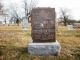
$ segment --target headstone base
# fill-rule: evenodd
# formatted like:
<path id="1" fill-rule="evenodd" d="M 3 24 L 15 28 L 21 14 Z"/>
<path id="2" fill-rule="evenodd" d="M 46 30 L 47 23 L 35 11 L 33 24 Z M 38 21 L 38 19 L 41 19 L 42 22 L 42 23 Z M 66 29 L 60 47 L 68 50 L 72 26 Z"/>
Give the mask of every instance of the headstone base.
<path id="1" fill-rule="evenodd" d="M 55 56 L 59 55 L 61 48 L 61 47 L 58 41 L 54 42 L 48 43 L 29 43 L 28 49 L 28 53 L 30 53 L 30 55 L 37 55 L 42 56 L 51 55 Z"/>

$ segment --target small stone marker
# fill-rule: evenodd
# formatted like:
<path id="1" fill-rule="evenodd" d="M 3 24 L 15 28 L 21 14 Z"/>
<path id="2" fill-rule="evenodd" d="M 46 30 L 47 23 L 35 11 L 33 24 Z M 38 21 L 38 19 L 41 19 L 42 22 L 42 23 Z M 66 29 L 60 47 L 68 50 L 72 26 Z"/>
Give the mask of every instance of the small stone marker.
<path id="1" fill-rule="evenodd" d="M 73 28 L 80 28 L 80 23 L 74 23 L 73 26 Z"/>
<path id="2" fill-rule="evenodd" d="M 31 55 L 58 55 L 60 52 L 61 47 L 60 46 L 59 42 L 57 41 L 55 37 L 56 37 L 55 32 L 55 19 L 56 15 L 55 12 L 55 8 L 35 8 L 33 9 L 32 10 L 32 17 L 30 18 L 32 18 L 31 22 L 32 30 L 32 37 L 33 41 L 34 42 L 30 43 L 29 42 L 28 51 Z"/>
<path id="3" fill-rule="evenodd" d="M 69 31 L 70 30 L 74 30 L 73 27 L 73 25 L 67 25 Z"/>
<path id="4" fill-rule="evenodd" d="M 24 32 L 25 31 L 27 30 L 29 25 L 28 20 L 29 19 L 23 18 L 23 22 L 22 23 Z"/>

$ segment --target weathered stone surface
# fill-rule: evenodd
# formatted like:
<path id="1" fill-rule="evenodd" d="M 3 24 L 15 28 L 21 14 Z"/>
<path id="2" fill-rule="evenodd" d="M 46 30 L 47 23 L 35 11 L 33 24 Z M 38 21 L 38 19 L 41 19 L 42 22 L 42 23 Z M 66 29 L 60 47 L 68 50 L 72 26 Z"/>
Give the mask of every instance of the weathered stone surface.
<path id="1" fill-rule="evenodd" d="M 55 42 L 55 17 L 56 19 L 55 14 L 55 8 L 36 8 L 32 9 L 32 17 L 30 18 L 32 18 L 31 22 L 32 30 L 32 36 L 33 42 Z"/>
<path id="2" fill-rule="evenodd" d="M 28 52 L 32 55 L 39 55 L 43 56 L 50 55 L 58 55 L 60 53 L 61 47 L 58 41 L 50 43 L 30 43 L 28 47 Z"/>
<path id="3" fill-rule="evenodd" d="M 23 19 L 22 25 L 23 29 L 24 30 L 28 29 L 29 26 L 28 19 L 24 18 Z"/>

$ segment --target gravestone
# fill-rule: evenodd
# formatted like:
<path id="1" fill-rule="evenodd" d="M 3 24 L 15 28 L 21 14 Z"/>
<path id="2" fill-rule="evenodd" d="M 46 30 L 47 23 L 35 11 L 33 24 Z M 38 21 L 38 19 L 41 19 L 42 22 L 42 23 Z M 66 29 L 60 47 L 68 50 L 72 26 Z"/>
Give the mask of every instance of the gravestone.
<path id="1" fill-rule="evenodd" d="M 74 30 L 73 25 L 67 25 L 68 30 Z"/>
<path id="2" fill-rule="evenodd" d="M 32 18 L 31 22 L 32 32 L 31 33 L 33 42 L 31 43 L 29 43 L 28 50 L 28 52 L 32 55 L 58 55 L 60 52 L 60 45 L 58 41 L 56 40 L 55 27 L 55 19 L 56 15 L 55 12 L 55 8 L 36 8 L 32 9 L 32 13 L 31 17 L 32 15 L 31 19 Z"/>
<path id="3" fill-rule="evenodd" d="M 32 27 L 32 36 L 33 42 L 55 42 L 55 13 L 54 8 L 52 9 L 48 9 L 50 8 L 46 9 L 45 8 L 39 9 L 40 8 L 36 9 L 33 9 L 32 12 L 32 21 L 31 19 L 32 25 L 31 23 Z"/>
<path id="4" fill-rule="evenodd" d="M 24 31 L 26 31 L 27 30 L 29 25 L 28 20 L 25 16 L 23 19 L 22 26 Z"/>
<path id="5" fill-rule="evenodd" d="M 80 27 L 80 23 L 74 23 L 73 26 L 74 29 L 77 28 L 79 29 Z"/>

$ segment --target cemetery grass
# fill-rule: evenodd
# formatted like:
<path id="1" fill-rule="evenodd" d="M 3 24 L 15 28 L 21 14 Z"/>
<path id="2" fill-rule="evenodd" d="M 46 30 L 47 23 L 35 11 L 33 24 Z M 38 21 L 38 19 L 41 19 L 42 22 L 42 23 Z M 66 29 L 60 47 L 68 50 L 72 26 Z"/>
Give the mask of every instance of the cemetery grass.
<path id="1" fill-rule="evenodd" d="M 68 30 L 67 29 L 67 28 L 63 26 L 59 26 L 58 29 L 59 30 L 55 32 L 57 32 L 56 35 L 57 39 L 60 43 L 62 48 L 61 47 L 61 51 L 59 55 L 60 56 L 33 56 L 29 54 L 28 53 L 27 48 L 29 41 L 30 43 L 32 39 L 31 38 L 31 28 L 29 27 L 27 31 L 22 31 L 22 27 L 20 26 L 0 26 L 0 59 L 7 60 L 80 60 L 80 30 L 78 29 L 72 31 Z"/>

